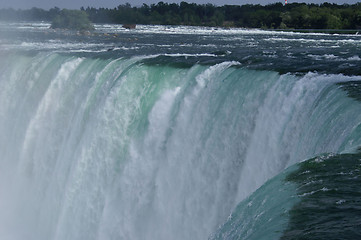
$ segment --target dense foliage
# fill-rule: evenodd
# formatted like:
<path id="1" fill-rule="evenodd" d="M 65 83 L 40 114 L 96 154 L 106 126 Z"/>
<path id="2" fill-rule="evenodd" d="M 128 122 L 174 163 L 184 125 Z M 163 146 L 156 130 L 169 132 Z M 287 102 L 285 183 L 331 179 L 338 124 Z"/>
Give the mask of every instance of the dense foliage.
<path id="1" fill-rule="evenodd" d="M 51 26 L 51 28 L 60 28 L 64 29 L 81 30 L 93 30 L 94 28 L 87 15 L 86 12 L 78 10 L 71 10 L 63 9 L 54 17 Z"/>
<path id="2" fill-rule="evenodd" d="M 129 23 L 140 24 L 191 25 L 258 28 L 279 29 L 361 29 L 361 3 L 350 5 L 346 4 L 340 5 L 327 3 L 319 4 L 294 3 L 286 5 L 279 3 L 272 4 L 264 6 L 258 5 L 244 5 L 240 6 L 234 5 L 217 6 L 210 4 L 200 4 L 181 2 L 180 4 L 159 2 L 160 3 L 150 5 L 144 4 L 139 7 L 133 7 L 128 3 L 112 9 L 104 8 L 81 8 L 82 11 L 87 13 L 91 21 L 95 23 Z M 17 18 L 23 20 L 52 20 L 61 10 L 57 8 L 53 8 L 48 11 L 36 8 L 28 10 L 20 10 L 6 9 L 0 10 L 0 20 Z"/>

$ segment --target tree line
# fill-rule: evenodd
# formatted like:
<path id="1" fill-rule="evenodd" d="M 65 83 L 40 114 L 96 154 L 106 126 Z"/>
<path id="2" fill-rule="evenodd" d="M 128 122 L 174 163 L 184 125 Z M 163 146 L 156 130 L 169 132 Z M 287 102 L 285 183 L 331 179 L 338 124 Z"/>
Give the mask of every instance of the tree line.
<path id="1" fill-rule="evenodd" d="M 361 29 L 361 3 L 357 3 L 352 5 L 346 4 L 341 5 L 328 3 L 316 4 L 295 3 L 284 5 L 281 3 L 270 4 L 265 6 L 259 5 L 232 5 L 216 6 L 212 4 L 200 4 L 181 2 L 180 4 L 159 2 L 160 3 L 150 5 L 144 4 L 139 7 L 132 6 L 128 3 L 120 5 L 115 8 L 102 8 L 82 7 L 80 10 L 87 13 L 88 17 L 93 23 L 146 24 L 177 25 L 187 25 L 210 26 L 279 29 Z M 0 20 L 47 21 L 51 21 L 62 11 L 56 7 L 49 10 L 34 8 L 27 10 L 0 9 Z"/>

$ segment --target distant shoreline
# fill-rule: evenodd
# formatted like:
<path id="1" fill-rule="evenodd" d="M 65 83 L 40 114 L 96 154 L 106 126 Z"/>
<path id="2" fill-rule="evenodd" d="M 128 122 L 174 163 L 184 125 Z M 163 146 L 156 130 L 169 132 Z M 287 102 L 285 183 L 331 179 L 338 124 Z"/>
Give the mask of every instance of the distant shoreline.
<path id="1" fill-rule="evenodd" d="M 327 3 L 319 4 L 294 3 L 285 5 L 281 3 L 270 4 L 265 6 L 257 5 L 231 5 L 217 6 L 210 4 L 200 4 L 181 2 L 180 4 L 159 2 L 159 3 L 150 5 L 144 4 L 140 7 L 132 7 L 129 3 L 121 5 L 113 9 L 105 8 L 86 8 L 82 7 L 80 10 L 86 13 L 90 21 L 95 24 L 100 23 L 158 25 L 208 26 L 209 27 L 242 28 L 261 29 L 279 31 L 312 32 L 337 33 L 355 34 L 361 30 L 361 2 L 356 4 L 350 5 L 346 4 L 340 5 Z M 27 10 L 0 9 L 0 20 L 44 21 L 51 21 L 60 14 L 62 10 L 56 7 L 49 10 L 34 8 Z"/>

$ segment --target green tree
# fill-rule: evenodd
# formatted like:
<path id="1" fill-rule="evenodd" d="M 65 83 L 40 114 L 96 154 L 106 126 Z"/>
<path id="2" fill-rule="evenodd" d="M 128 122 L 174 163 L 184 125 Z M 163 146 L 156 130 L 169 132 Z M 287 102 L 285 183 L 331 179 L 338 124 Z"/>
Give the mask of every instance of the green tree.
<path id="1" fill-rule="evenodd" d="M 70 10 L 64 9 L 59 12 L 59 13 L 53 20 L 51 26 L 51 28 L 55 28 L 54 29 L 58 28 L 76 30 L 94 30 L 94 27 L 90 21 L 87 15 L 84 11 L 76 10 Z"/>

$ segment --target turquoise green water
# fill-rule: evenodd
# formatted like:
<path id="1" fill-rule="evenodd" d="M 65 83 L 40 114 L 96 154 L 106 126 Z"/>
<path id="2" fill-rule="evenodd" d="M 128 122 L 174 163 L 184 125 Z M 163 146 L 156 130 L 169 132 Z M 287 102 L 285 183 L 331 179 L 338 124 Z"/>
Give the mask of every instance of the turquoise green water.
<path id="1" fill-rule="evenodd" d="M 222 225 L 210 239 L 281 239 L 283 232 L 288 226 L 289 219 L 292 213 L 291 210 L 294 205 L 299 203 L 300 201 L 296 190 L 298 186 L 292 182 L 286 181 L 286 177 L 298 167 L 293 166 L 270 180 L 257 190 L 250 196 L 244 200 L 236 207 L 223 226 Z"/>
<path id="2" fill-rule="evenodd" d="M 293 182 L 298 185 L 297 191 L 301 201 L 292 208 L 290 212 L 290 219 L 289 224 L 281 239 L 356 239 L 361 236 L 360 207 L 360 172 L 361 164 L 360 153 L 354 154 L 332 154 L 315 158 L 299 164 L 299 169 L 287 176 L 287 181 Z"/>
<path id="3" fill-rule="evenodd" d="M 305 188 L 309 192 L 324 188 L 331 189 L 337 188 L 327 185 L 334 177 L 333 168 L 357 174 L 357 150 L 361 143 L 360 126 L 361 120 L 358 83 L 361 79 L 358 73 L 360 39 L 356 36 L 341 36 L 266 32 L 260 31 L 173 27 L 164 32 L 159 26 L 142 26 L 134 32 L 120 30 L 115 26 L 97 26 L 98 35 L 86 38 L 70 32 L 54 32 L 46 28 L 46 23 L 28 26 L 14 24 L 12 30 L 2 25 L 0 43 L 0 238 L 13 240 L 28 239 L 175 239 L 301 239 L 315 233 L 307 224 L 314 224 L 314 218 L 304 223 L 303 211 L 317 212 L 322 206 L 313 204 L 314 199 L 303 196 Z M 348 195 L 346 184 L 357 191 L 357 180 L 343 183 L 337 187 L 345 190 L 337 196 L 340 206 L 353 201 L 352 209 L 358 207 L 357 195 Z M 315 178 L 320 174 L 326 175 L 323 186 L 314 185 L 316 190 L 309 189 L 299 172 L 304 167 L 309 168 Z M 325 231 L 330 228 L 328 236 L 334 234 L 331 211 L 325 210 L 322 217 L 329 224 L 317 223 Z M 313 163 L 324 153 L 334 153 L 323 158 L 329 159 L 324 172 L 322 166 L 313 174 Z M 310 194 L 321 202 L 334 202 L 334 196 Z M 353 214 L 339 219 L 344 223 L 357 217 Z M 351 164 L 339 165 L 344 157 L 353 159 Z M 117 37 L 101 34 L 108 31 L 117 32 Z M 293 43 L 287 46 L 285 39 Z M 304 159 L 313 159 L 300 164 Z M 354 231 L 354 238 L 360 232 Z"/>
<path id="4" fill-rule="evenodd" d="M 266 183 L 248 198 L 240 203 L 230 216 L 226 222 L 211 239 L 358 239 L 361 235 L 360 224 L 360 173 L 361 161 L 359 152 L 354 154 L 333 154 L 323 155 L 292 166 Z"/>

